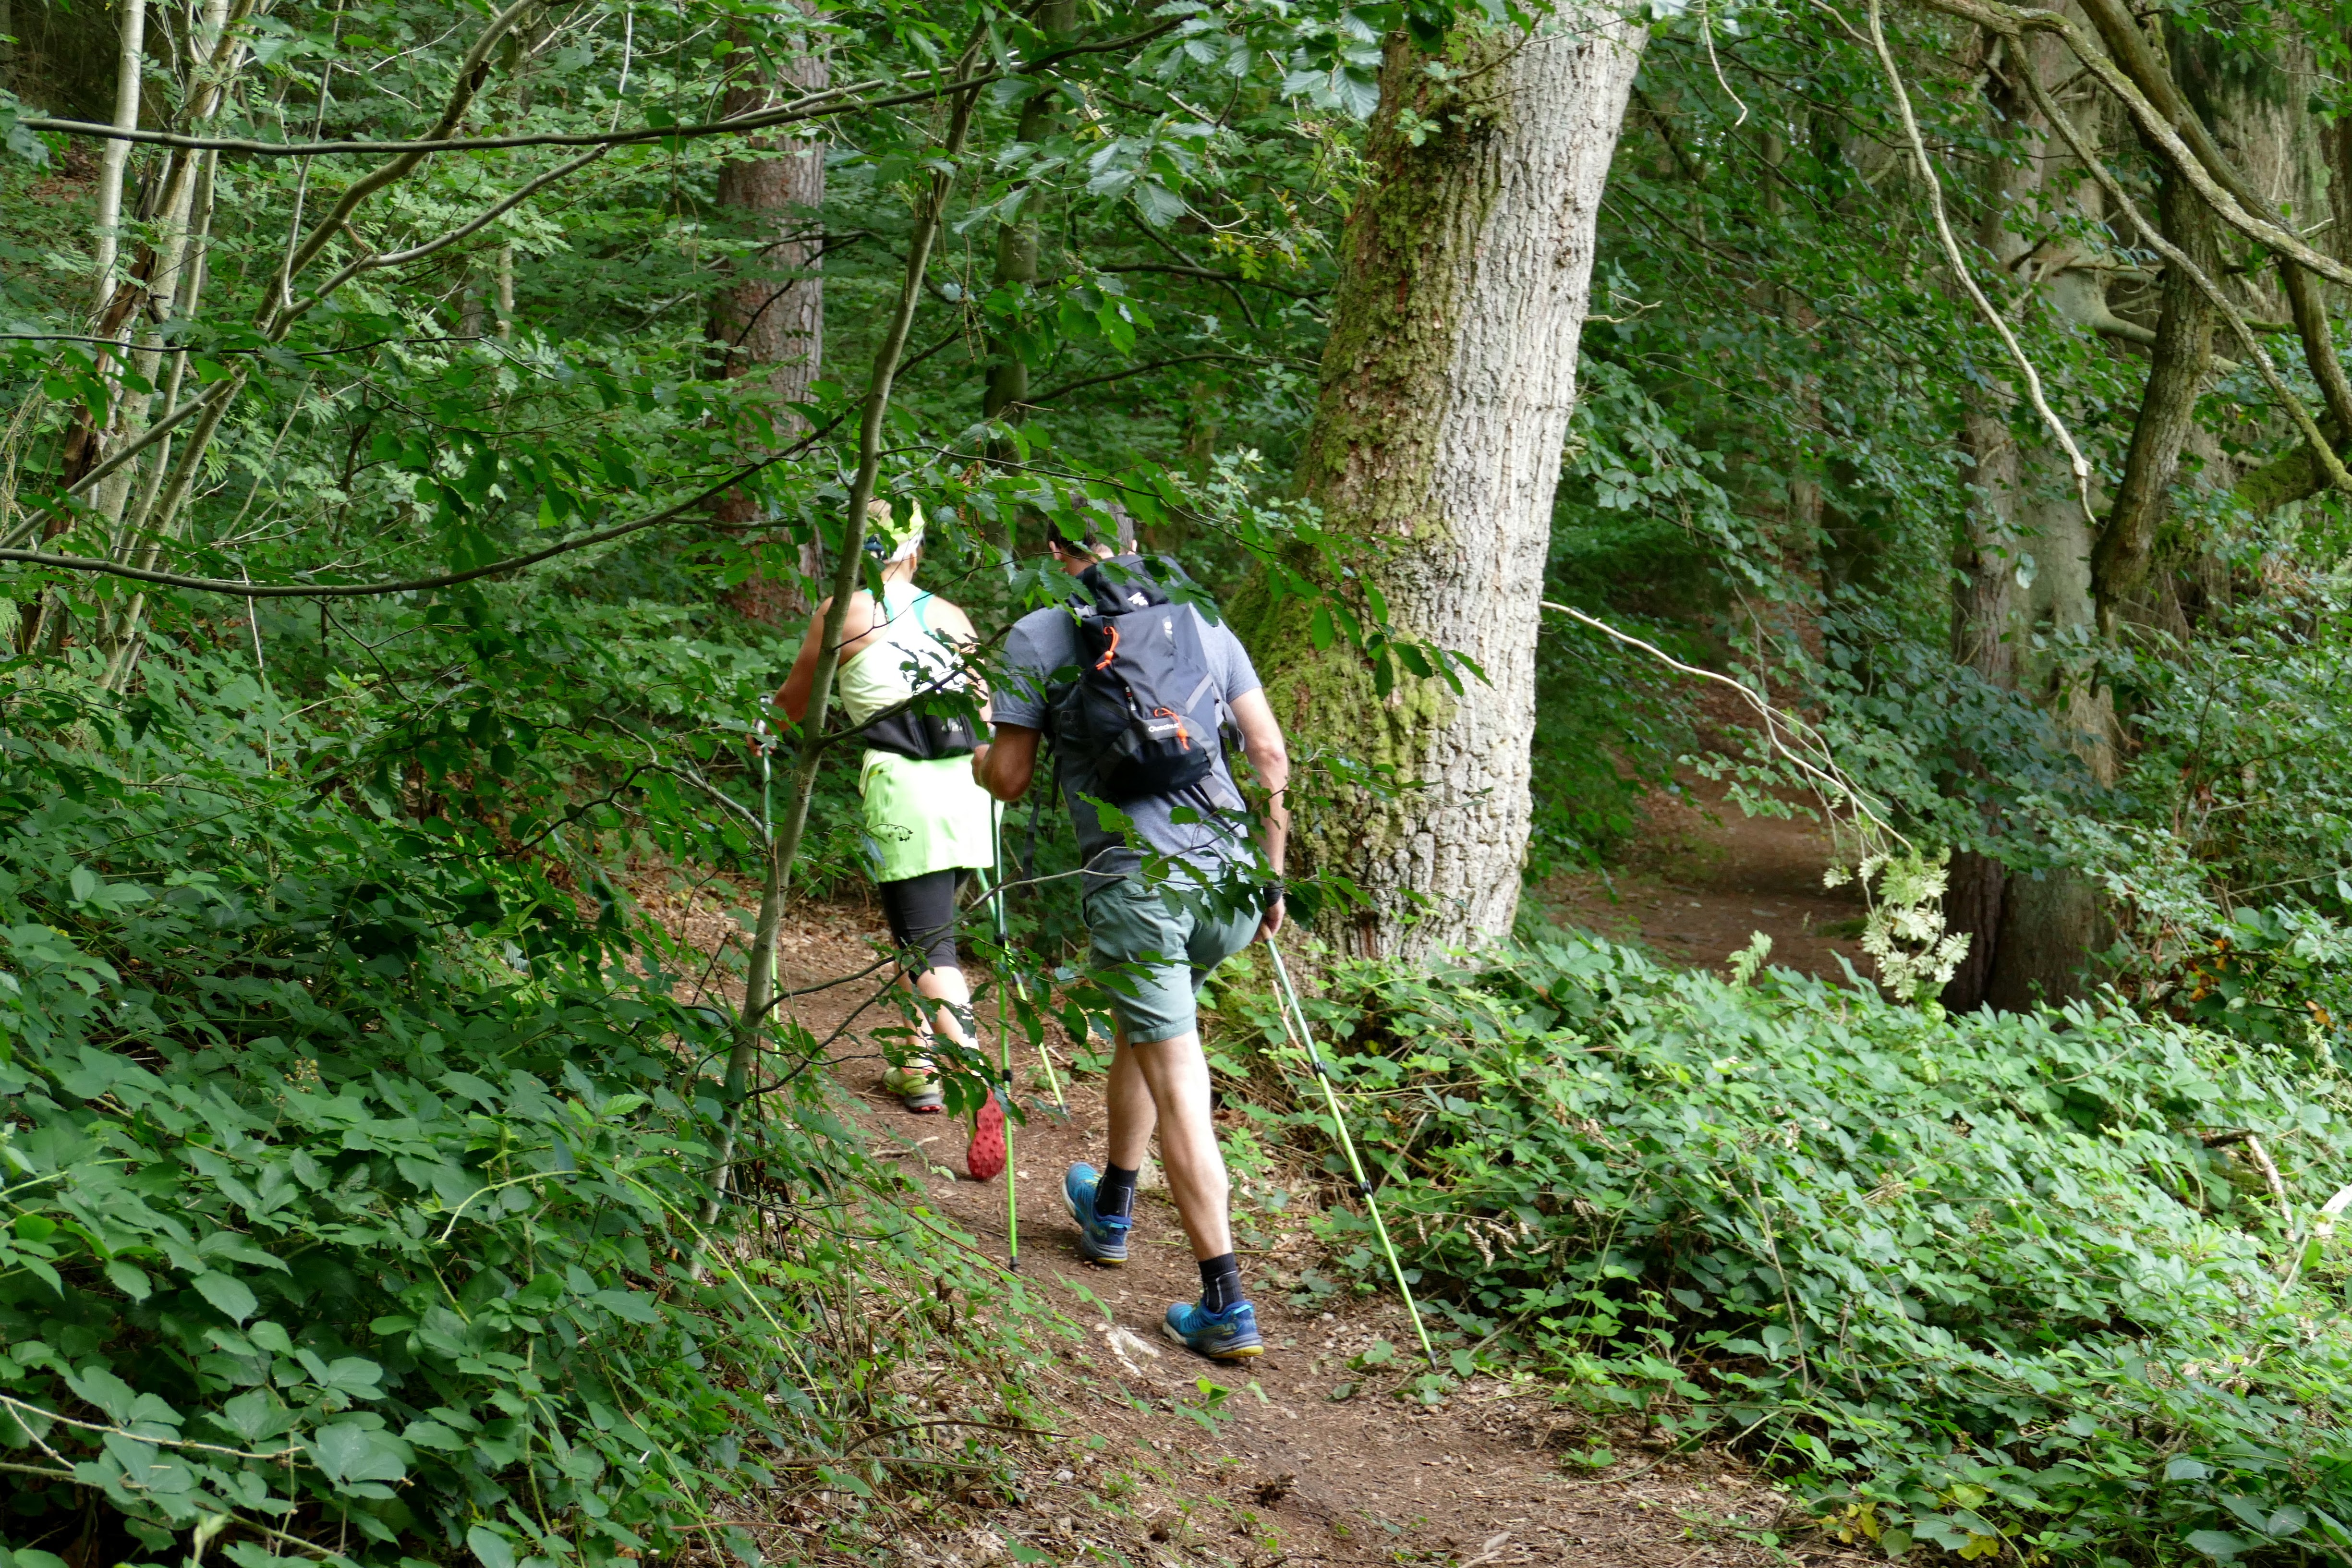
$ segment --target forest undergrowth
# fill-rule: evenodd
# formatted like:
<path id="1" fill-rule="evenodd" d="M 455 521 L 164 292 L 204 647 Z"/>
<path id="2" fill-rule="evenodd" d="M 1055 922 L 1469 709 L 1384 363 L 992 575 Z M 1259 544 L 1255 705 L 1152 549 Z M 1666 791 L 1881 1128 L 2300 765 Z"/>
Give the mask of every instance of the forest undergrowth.
<path id="1" fill-rule="evenodd" d="M 734 1202 L 711 1205 L 724 1024 L 667 995 L 675 966 L 656 925 L 533 877 L 533 862 L 510 856 L 492 885 L 478 846 L 445 821 L 401 820 L 359 792 L 321 791 L 314 768 L 334 739 L 278 704 L 247 667 L 157 658 L 139 698 L 117 702 L 74 678 L 15 676 L 0 728 L 0 1096 L 8 1227 L 0 1230 L 0 1462 L 16 1568 L 217 1554 L 246 1564 L 298 1557 L 386 1563 L 469 1554 L 489 1568 L 756 1552 L 756 1524 L 807 1498 L 872 1499 L 878 1489 L 985 1489 L 1038 1415 L 1020 1372 L 1052 1340 L 1034 1307 L 961 1241 L 909 1209 L 899 1180 L 829 1108 L 819 1079 L 783 1076 L 738 1153 Z"/>
<path id="2" fill-rule="evenodd" d="M 1050 1417 L 1022 1369 L 1054 1343 L 1052 1317 L 925 1215 L 780 1053 L 730 1204 L 711 1206 L 725 1020 L 673 996 L 707 961 L 563 860 L 514 852 L 547 823 L 409 812 L 377 790 L 366 726 L 289 711 L 242 659 L 159 653 L 135 697 L 19 666 L 7 699 L 8 832 L 0 841 L 0 1068 L 10 1100 L 0 1330 L 17 1568 L 45 1568 L 94 1531 L 120 1559 L 164 1561 L 186 1541 L 249 1564 L 289 1553 L 386 1563 L 467 1552 L 492 1567 L 756 1548 L 744 1510 L 978 1484 Z M 1880 1549 L 2068 1561 L 2262 1557 L 2351 1546 L 2343 1268 L 2316 1214 L 2352 1156 L 2346 1089 L 2316 1041 L 2253 1044 L 2112 1005 L 1963 1018 L 1742 962 L 1729 982 L 1589 938 L 1530 928 L 1510 947 L 1454 968 L 1326 961 L 1315 1015 L 1445 1363 L 1396 1385 L 1398 1397 L 1433 1401 L 1470 1376 L 1537 1377 L 1595 1426 L 1633 1415 L 1664 1450 L 1721 1443 L 1791 1481 L 1830 1536 Z M 1292 1283 L 1300 1300 L 1382 1289 L 1376 1256 L 1261 979 L 1238 960 L 1219 984 L 1212 1058 L 1250 1123 L 1228 1142 L 1245 1191 L 1307 1208 L 1329 1254 Z M 1374 1346 L 1361 1388 L 1395 1384 L 1410 1348 Z M 1570 1461 L 1605 1476 L 1622 1458 L 1596 1443 Z"/>
<path id="3" fill-rule="evenodd" d="M 2063 1562 L 2294 1558 L 2352 1546 L 2352 1335 L 2342 1312 L 2345 1264 L 2328 1240 L 2352 1147 L 2352 1095 L 2324 1057 L 2284 1044 L 2264 1050 L 2103 1002 L 2027 1015 L 1949 1016 L 1761 964 L 1754 949 L 1726 980 L 1577 933 L 1535 929 L 1505 952 L 1435 971 L 1338 963 L 1309 1010 L 1333 1041 L 1359 1146 L 1376 1152 L 1380 1201 L 1424 1292 L 1451 1324 L 1449 1366 L 1420 1376 L 1407 1396 L 1436 1398 L 1453 1376 L 1499 1364 L 1553 1381 L 1562 1404 L 1597 1417 L 1632 1415 L 1661 1451 L 1726 1443 L 1789 1479 L 1830 1537 L 1893 1556 L 1929 1544 L 1964 1557 Z M 1306 1081 L 1271 1002 L 1234 977 L 1222 1047 L 1232 1082 Z M 1302 1282 L 1308 1293 L 1371 1289 L 1382 1272 L 1367 1223 L 1335 1200 L 1344 1182 L 1334 1152 L 1303 1184 L 1334 1200 L 1319 1220 L 1335 1264 Z M 1319 1100 L 1261 1093 L 1246 1100 L 1267 1173 L 1283 1148 L 1318 1148 Z M 1593 1446 L 1578 1461 L 1602 1474 L 1627 1457 Z M 1416 1355 L 1403 1344 L 1366 1360 L 1405 1367 Z"/>

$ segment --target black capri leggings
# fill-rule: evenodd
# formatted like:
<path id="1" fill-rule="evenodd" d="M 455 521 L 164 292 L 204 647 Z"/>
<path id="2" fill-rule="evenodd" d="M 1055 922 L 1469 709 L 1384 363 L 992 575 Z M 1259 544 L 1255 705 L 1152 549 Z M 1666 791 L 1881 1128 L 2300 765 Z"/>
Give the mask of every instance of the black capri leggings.
<path id="1" fill-rule="evenodd" d="M 919 975 L 932 968 L 954 968 L 960 963 L 955 931 L 957 900 L 971 871 L 950 868 L 908 879 L 878 882 L 877 888 L 893 938 L 902 953 L 919 954 L 919 961 L 908 964 L 908 973 Z"/>

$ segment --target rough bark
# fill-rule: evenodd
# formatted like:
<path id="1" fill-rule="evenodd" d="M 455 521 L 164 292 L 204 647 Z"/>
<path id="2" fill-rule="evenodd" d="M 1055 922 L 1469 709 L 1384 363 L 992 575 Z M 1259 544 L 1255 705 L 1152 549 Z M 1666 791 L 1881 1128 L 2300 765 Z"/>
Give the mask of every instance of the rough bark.
<path id="1" fill-rule="evenodd" d="M 798 427 L 799 418 L 787 411 L 803 399 L 821 372 L 823 342 L 822 234 L 818 216 L 826 191 L 823 144 L 798 141 L 781 157 L 772 140 L 751 139 L 751 150 L 770 154 L 730 161 L 720 172 L 716 198 L 721 206 L 743 215 L 761 243 L 714 301 L 710 331 L 728 374 L 761 380 L 779 437 Z M 753 111 L 776 100 L 829 85 L 829 65 L 822 55 L 793 52 L 769 73 L 750 65 L 725 95 L 721 112 L 729 116 Z M 755 573 L 727 592 L 730 607 L 751 618 L 776 625 L 805 614 L 809 605 L 800 580 Z M 734 492 L 715 510 L 722 525 L 756 521 L 758 504 L 749 493 Z M 819 567 L 813 543 L 801 550 L 801 574 L 812 577 Z"/>
<path id="2" fill-rule="evenodd" d="M 2018 440 L 2000 399 L 1980 392 L 1964 411 L 1959 440 L 1969 498 L 1955 538 L 1951 651 L 1954 662 L 2005 690 L 2017 687 L 2021 565 L 2031 551 L 2026 533 L 2026 476 Z M 1944 909 L 1948 930 L 1969 936 L 1969 950 L 1941 994 L 1945 1005 L 1959 1011 L 1983 1005 L 1995 964 L 2009 870 L 1997 858 L 1964 850 L 1949 867 Z M 2036 201 L 2043 166 L 2035 162 L 1990 167 L 1975 238 L 1999 267 L 2023 260 L 2011 218 L 2018 203 Z M 2018 121 L 2021 98 L 1998 71 L 1987 76 L 1986 103 L 1995 120 Z M 2029 47 L 2010 69 L 2041 68 Z M 1974 769 L 1975 758 L 1959 758 L 1962 769 Z"/>
<path id="3" fill-rule="evenodd" d="M 1959 441 L 1969 459 L 1969 505 L 1956 533 L 1952 659 L 1999 689 L 2022 691 L 2051 713 L 2096 770 L 2111 763 L 2111 717 L 2062 654 L 2095 619 L 2088 557 L 2092 541 L 2063 459 L 2036 424 L 2012 426 L 2011 406 L 1988 395 L 1965 414 Z M 2025 39 L 1996 45 L 1988 58 L 1987 108 L 1998 124 L 2026 127 L 2036 139 L 2019 163 L 1989 170 L 1975 237 L 1993 269 L 2033 283 L 2057 316 L 2085 331 L 2118 336 L 2100 274 L 2077 243 L 2046 237 L 2098 226 L 2104 216 L 2098 189 L 2075 179 L 2053 130 L 2042 123 L 2019 78 L 2031 69 L 2047 86 L 2071 73 L 2069 61 L 2045 41 Z M 2018 879 L 1995 857 L 1963 851 L 1952 860 L 1944 906 L 1948 930 L 1969 936 L 1969 951 L 1941 995 L 1946 1006 L 1966 1011 L 2038 988 L 2074 995 L 2077 982 L 2053 991 L 2047 968 L 2072 975 L 2087 960 L 2089 926 L 2054 956 L 2021 935 L 2030 927 L 2042 942 L 2060 941 L 2063 922 L 2045 917 L 2044 905 L 2066 879 Z"/>
<path id="4" fill-rule="evenodd" d="M 1246 605 L 1276 713 L 1312 753 L 1339 751 L 1390 769 L 1402 789 L 1384 802 L 1354 795 L 1310 816 L 1297 844 L 1303 872 L 1352 881 L 1364 900 L 1333 935 L 1356 952 L 1411 954 L 1507 934 L 1517 908 L 1528 828 L 1536 637 L 1551 510 L 1570 413 L 1601 197 L 1645 33 L 1607 7 L 1565 7 L 1533 37 L 1507 28 L 1457 37 L 1448 79 L 1434 79 L 1410 41 L 1391 39 L 1367 154 L 1376 174 L 1351 213 L 1318 408 L 1302 458 L 1301 489 L 1322 507 L 1327 527 L 1362 542 L 1350 593 L 1378 589 L 1397 633 L 1467 655 L 1486 671 L 1456 695 L 1443 680 L 1402 676 L 1383 699 L 1362 655 L 1344 645 L 1316 650 L 1308 604 Z"/>
<path id="5" fill-rule="evenodd" d="M 2015 621 L 2020 539 L 2014 516 L 2020 490 L 2019 451 L 1999 408 L 1979 404 L 1964 416 L 1962 447 L 1970 462 L 1970 499 L 1958 549 L 1952 639 L 1953 660 L 2005 690 L 2017 685 Z M 1941 995 L 1945 1005 L 1958 1011 L 1981 1006 L 1991 981 L 2008 872 L 1999 858 L 1969 850 L 1955 855 L 1948 875 L 1945 911 L 1947 929 L 1970 937 L 1969 950 Z"/>
<path id="6" fill-rule="evenodd" d="M 2156 536 L 2183 446 L 2193 426 L 2197 400 L 2211 346 L 2214 314 L 2211 304 L 2179 268 L 2167 268 L 2151 363 L 2124 472 L 2092 555 L 2094 588 L 2103 631 L 2111 633 L 2120 606 L 2145 585 L 2154 556 Z M 2210 277 L 2221 271 L 2216 226 L 2209 208 L 2177 174 L 2168 172 L 2160 184 L 2158 221 L 2166 237 Z"/>

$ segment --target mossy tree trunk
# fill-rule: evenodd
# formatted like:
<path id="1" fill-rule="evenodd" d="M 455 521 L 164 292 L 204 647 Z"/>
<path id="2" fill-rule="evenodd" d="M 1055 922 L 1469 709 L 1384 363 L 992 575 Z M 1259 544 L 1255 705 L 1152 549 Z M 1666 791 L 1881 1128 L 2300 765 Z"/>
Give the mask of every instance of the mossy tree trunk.
<path id="1" fill-rule="evenodd" d="M 1276 712 L 1307 754 L 1342 752 L 1392 769 L 1400 791 L 1377 802 L 1353 791 L 1304 821 L 1294 874 L 1345 877 L 1366 897 L 1333 934 L 1360 953 L 1413 953 L 1507 933 L 1516 910 L 1528 825 L 1535 652 L 1552 505 L 1573 398 L 1600 200 L 1646 34 L 1607 7 L 1565 6 L 1532 37 L 1513 28 L 1458 35 L 1440 68 L 1402 36 L 1390 41 L 1367 153 L 1375 174 L 1351 213 L 1318 408 L 1303 457 L 1300 489 L 1322 507 L 1327 528 L 1361 542 L 1343 592 L 1361 606 L 1383 599 L 1396 634 L 1465 655 L 1486 671 L 1457 694 L 1442 679 L 1404 677 L 1382 698 L 1365 658 L 1344 644 L 1318 649 L 1310 604 L 1243 606 Z"/>

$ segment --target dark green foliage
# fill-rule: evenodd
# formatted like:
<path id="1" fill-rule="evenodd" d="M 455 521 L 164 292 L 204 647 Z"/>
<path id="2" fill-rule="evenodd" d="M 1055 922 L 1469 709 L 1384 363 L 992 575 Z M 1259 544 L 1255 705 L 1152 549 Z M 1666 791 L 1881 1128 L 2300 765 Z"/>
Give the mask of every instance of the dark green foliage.
<path id="1" fill-rule="evenodd" d="M 1497 1332 L 1547 1366 L 1596 1415 L 1638 1415 L 1665 1442 L 1729 1437 L 1790 1474 L 1831 1528 L 1894 1553 L 1929 1542 L 1965 1555 L 2292 1558 L 2352 1550 L 2352 1354 L 2340 1251 L 2281 1215 L 2251 1149 L 2274 1159 L 2296 1215 L 2308 1217 L 2352 1170 L 2352 1110 L 2337 1080 L 2193 1028 L 2110 1011 L 1948 1019 L 1775 970 L 1746 984 L 1667 970 L 1607 943 L 1554 936 L 1473 968 L 1430 973 L 1343 964 L 1313 1010 L 1349 1050 L 1340 1068 L 1391 1230 L 1470 1340 Z M 1344 1247 L 1360 1225 L 1341 1211 L 1332 1221 Z M 1373 1255 L 1360 1245 L 1350 1261 L 1370 1279 Z"/>
<path id="2" fill-rule="evenodd" d="M 0 1427 L 9 1497 L 0 1535 L 37 1568 L 79 1536 L 85 1499 L 102 1499 L 101 1551 L 164 1559 L 192 1536 L 241 1563 L 320 1550 L 370 1562 L 470 1554 L 493 1567 L 673 1553 L 737 1500 L 821 1476 L 857 1492 L 887 1446 L 830 1470 L 852 1427 L 890 1408 L 887 1367 L 908 1339 L 943 1345 L 922 1314 L 851 1328 L 861 1289 L 974 1288 L 969 1264 L 888 1208 L 890 1186 L 827 1109 L 820 1080 L 787 1074 L 751 1128 L 751 1205 L 700 1221 L 720 1106 L 707 1065 L 726 1045 L 720 1019 L 670 1001 L 664 964 L 626 910 L 558 887 L 549 859 L 489 859 L 447 819 L 396 819 L 333 784 L 341 740 L 286 711 L 250 673 L 216 660 L 157 660 L 139 698 L 119 704 L 82 693 L 68 673 L 11 666 L 0 728 Z"/>

